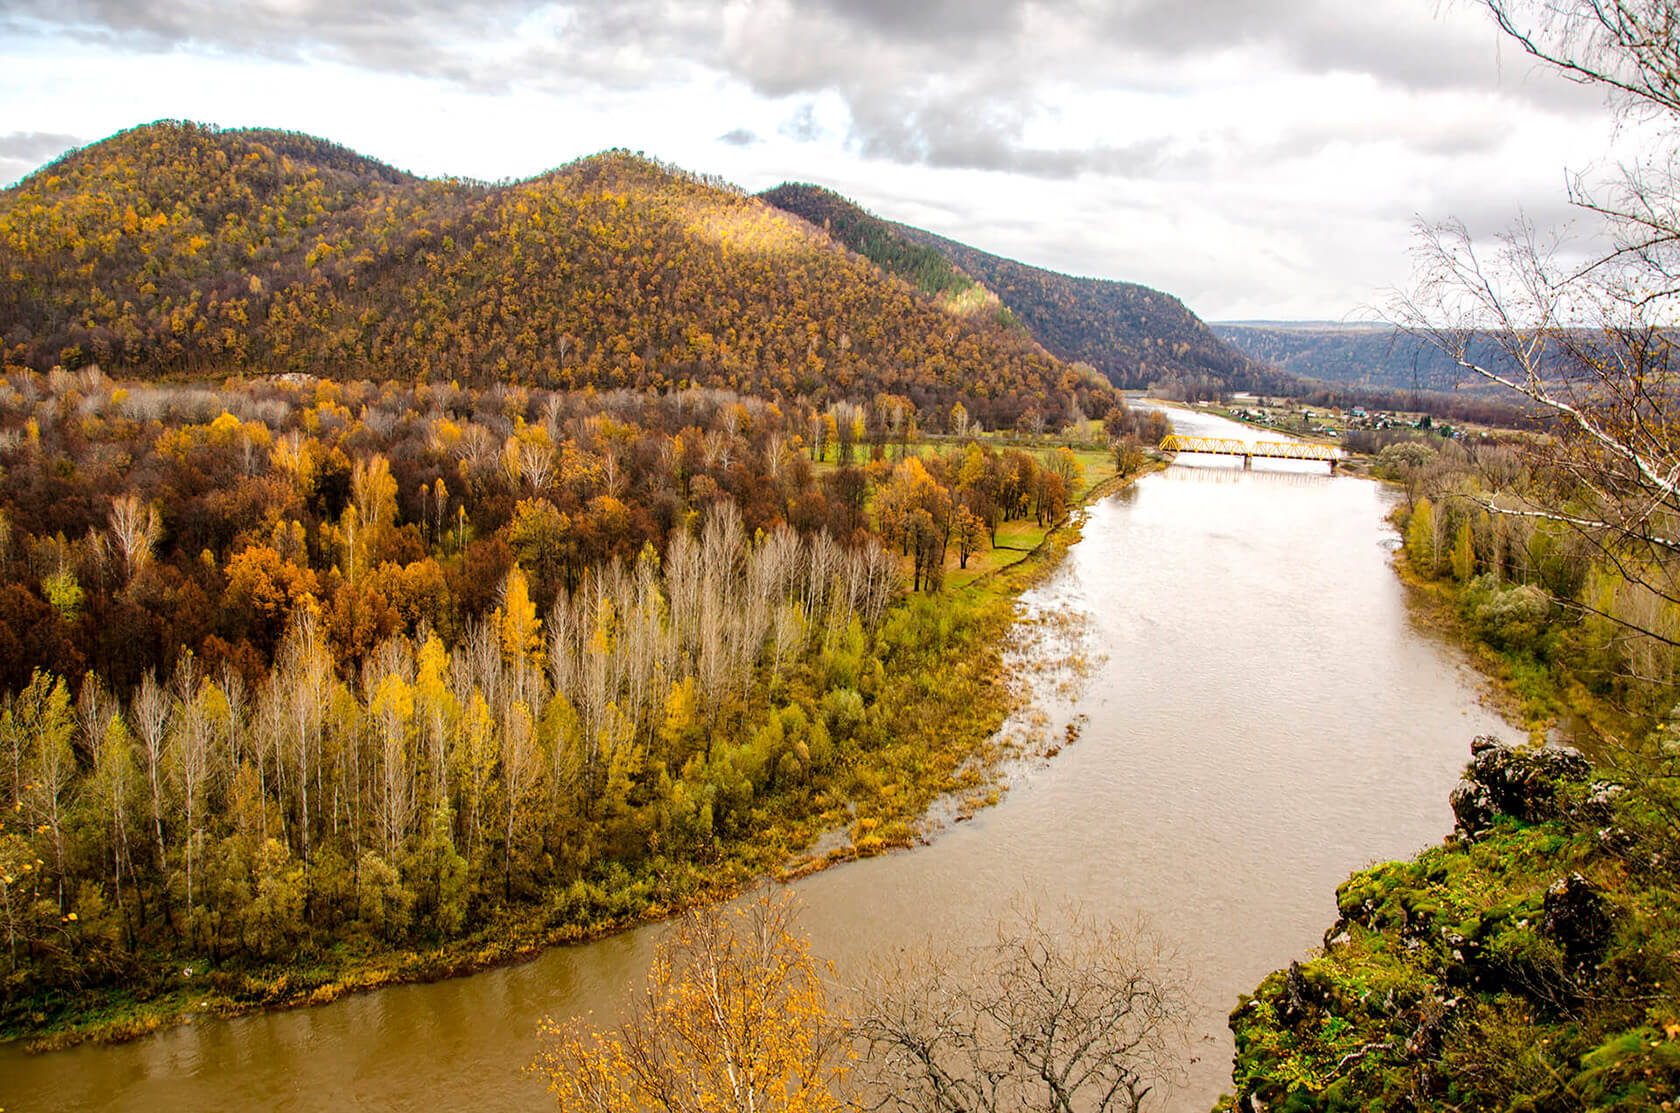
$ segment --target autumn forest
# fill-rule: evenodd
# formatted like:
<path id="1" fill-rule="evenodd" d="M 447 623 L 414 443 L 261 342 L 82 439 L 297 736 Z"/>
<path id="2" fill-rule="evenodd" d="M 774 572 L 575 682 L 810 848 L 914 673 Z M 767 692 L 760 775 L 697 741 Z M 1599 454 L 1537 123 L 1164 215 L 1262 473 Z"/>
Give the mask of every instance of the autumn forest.
<path id="1" fill-rule="evenodd" d="M 307 136 L 159 123 L 67 155 L 0 196 L 0 570 L 0 897 L 7 1032 L 124 1034 L 160 1022 L 133 1007 L 175 992 L 163 970 L 200 962 L 224 1008 L 325 999 L 347 989 L 465 969 L 653 913 L 780 866 L 824 829 L 846 828 L 855 854 L 906 841 L 925 802 L 975 776 L 970 759 L 1009 704 L 998 661 L 1013 588 L 998 572 L 955 591 L 945 582 L 1012 530 L 1042 539 L 1086 489 L 1090 453 L 1135 470 L 1140 439 L 1159 434 L 1090 369 L 1063 364 L 1011 321 L 963 313 L 764 202 L 640 157 L 614 152 L 514 185 L 416 179 Z"/>

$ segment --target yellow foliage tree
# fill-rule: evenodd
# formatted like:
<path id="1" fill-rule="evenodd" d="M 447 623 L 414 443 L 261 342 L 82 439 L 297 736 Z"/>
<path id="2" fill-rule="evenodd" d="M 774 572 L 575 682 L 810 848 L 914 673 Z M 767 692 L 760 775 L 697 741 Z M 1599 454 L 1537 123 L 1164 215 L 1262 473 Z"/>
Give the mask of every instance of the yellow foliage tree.
<path id="1" fill-rule="evenodd" d="M 1454 579 L 1461 583 L 1469 581 L 1475 574 L 1476 563 L 1472 530 L 1469 521 L 1463 521 L 1456 532 L 1451 554 L 1451 565 Z"/>
<path id="2" fill-rule="evenodd" d="M 1436 520 L 1433 506 L 1427 497 L 1419 499 L 1413 510 L 1406 530 L 1405 547 L 1414 568 L 1423 575 L 1434 577 L 1437 569 L 1437 557 L 1435 541 Z"/>
<path id="3" fill-rule="evenodd" d="M 845 1075 L 843 1053 L 820 972 L 796 926 L 796 906 L 790 894 L 774 899 L 767 893 L 746 906 L 712 908 L 687 915 L 659 947 L 645 987 L 617 1032 L 594 1032 L 580 1018 L 564 1025 L 544 1021 L 545 1046 L 533 1068 L 548 1079 L 558 1108 L 566 1113 L 836 1113 L 844 1107 L 837 1093 Z"/>
<path id="4" fill-rule="evenodd" d="M 516 562 L 509 570 L 504 589 L 504 607 L 497 610 L 494 615 L 500 634 L 504 653 L 510 662 L 524 662 L 540 668 L 542 653 L 542 641 L 541 622 L 535 605 L 530 596 L 528 580 Z"/>

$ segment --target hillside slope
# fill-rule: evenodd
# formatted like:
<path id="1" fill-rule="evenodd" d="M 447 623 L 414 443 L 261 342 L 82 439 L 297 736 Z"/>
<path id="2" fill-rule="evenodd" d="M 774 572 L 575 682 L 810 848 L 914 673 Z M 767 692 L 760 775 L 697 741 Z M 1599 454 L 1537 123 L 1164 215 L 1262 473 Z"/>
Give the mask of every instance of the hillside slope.
<path id="1" fill-rule="evenodd" d="M 1680 1095 L 1680 996 L 1674 991 L 1680 958 L 1680 908 L 1672 846 L 1676 799 L 1672 777 L 1644 775 L 1616 782 L 1569 748 L 1516 749 L 1482 737 L 1453 801 L 1458 826 L 1451 838 L 1408 861 L 1379 864 L 1354 875 L 1337 890 L 1338 921 L 1326 932 L 1324 952 L 1271 975 L 1230 1014 L 1236 1047 L 1231 1108 L 1328 1113 L 1345 1110 L 1412 1110 L 1429 1113 L 1671 1110 Z"/>
<path id="2" fill-rule="evenodd" d="M 95 363 L 124 374 L 304 371 L 340 378 L 393 378 L 659 389 L 685 382 L 816 401 L 898 394 L 927 409 L 944 409 L 957 399 L 987 424 L 1008 424 L 1033 406 L 1050 415 L 1106 412 L 1110 391 L 1041 352 L 1028 338 L 956 318 L 807 225 L 731 188 L 625 152 L 609 152 L 512 185 L 419 179 L 310 137 L 167 122 L 137 128 L 67 156 L 0 194 L 0 351 L 8 363 L 39 368 Z"/>
<path id="3" fill-rule="evenodd" d="M 758 194 L 759 199 L 802 218 L 889 273 L 899 277 L 952 312 L 996 323 L 1000 327 L 1018 329 L 1023 327 L 1013 312 L 1003 305 L 996 293 L 984 286 L 933 247 L 912 241 L 900 227 L 878 218 L 850 200 L 823 187 L 801 183 L 787 183 Z"/>
<path id="4" fill-rule="evenodd" d="M 1192 392 L 1219 387 L 1286 393 L 1296 386 L 1291 377 L 1264 366 L 1227 346 L 1178 299 L 1161 291 L 1131 283 L 1069 276 L 996 256 L 919 229 L 898 224 L 897 228 L 913 242 L 934 248 L 963 271 L 992 290 L 1024 322 L 1038 342 L 1058 358 L 1088 362 L 1117 386 L 1130 388 L 1177 384 Z"/>

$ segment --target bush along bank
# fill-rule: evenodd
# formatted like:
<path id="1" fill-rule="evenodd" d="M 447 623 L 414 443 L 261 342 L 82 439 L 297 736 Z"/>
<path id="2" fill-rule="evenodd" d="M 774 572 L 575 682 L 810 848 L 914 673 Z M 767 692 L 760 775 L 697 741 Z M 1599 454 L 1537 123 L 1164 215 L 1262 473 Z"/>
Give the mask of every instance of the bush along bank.
<path id="1" fill-rule="evenodd" d="M 1456 829 L 1441 846 L 1355 874 L 1337 890 L 1339 919 L 1325 934 L 1323 953 L 1271 975 L 1230 1014 L 1236 1048 L 1231 1095 L 1218 1108 L 1254 1113 L 1353 1110 L 1505 1111 L 1670 1110 L 1680 1101 L 1680 803 L 1680 726 L 1670 723 L 1642 775 L 1609 778 L 1568 747 L 1516 748 L 1484 736 L 1472 743 L 1472 759 L 1452 799 Z"/>

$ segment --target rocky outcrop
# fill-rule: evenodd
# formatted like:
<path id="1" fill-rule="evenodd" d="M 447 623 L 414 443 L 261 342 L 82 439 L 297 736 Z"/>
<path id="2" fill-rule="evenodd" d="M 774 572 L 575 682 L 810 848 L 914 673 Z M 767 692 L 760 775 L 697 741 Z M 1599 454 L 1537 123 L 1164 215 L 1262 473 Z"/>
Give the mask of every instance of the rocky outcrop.
<path id="1" fill-rule="evenodd" d="M 1538 749 L 1514 747 L 1486 734 L 1473 740 L 1471 746 L 1472 758 L 1460 784 L 1449 797 L 1456 819 L 1456 831 L 1462 838 L 1473 839 L 1485 833 L 1501 815 L 1523 822 L 1539 822 L 1557 815 L 1559 786 L 1589 777 L 1592 767 L 1575 748 L 1550 744 Z"/>
<path id="2" fill-rule="evenodd" d="M 1641 788 L 1594 780 L 1590 762 L 1569 746 L 1519 747 L 1477 737 L 1462 782 L 1452 796 L 1455 834 L 1409 861 L 1384 862 L 1354 875 L 1337 890 L 1339 920 L 1325 935 L 1324 952 L 1270 975 L 1230 1016 L 1236 1047 L 1232 1096 L 1220 1109 L 1325 1113 L 1377 1108 L 1435 1113 L 1466 1109 L 1617 1110 L 1680 1105 L 1680 1021 L 1656 1025 L 1638 1008 L 1623 1008 L 1637 986 L 1641 1001 L 1680 1001 L 1666 986 L 1680 933 L 1680 903 L 1626 890 L 1627 862 L 1653 860 L 1644 843 L 1635 855 L 1616 848 L 1637 837 Z M 1539 1047 L 1546 1070 L 1508 1072 L 1510 1058 Z"/>

